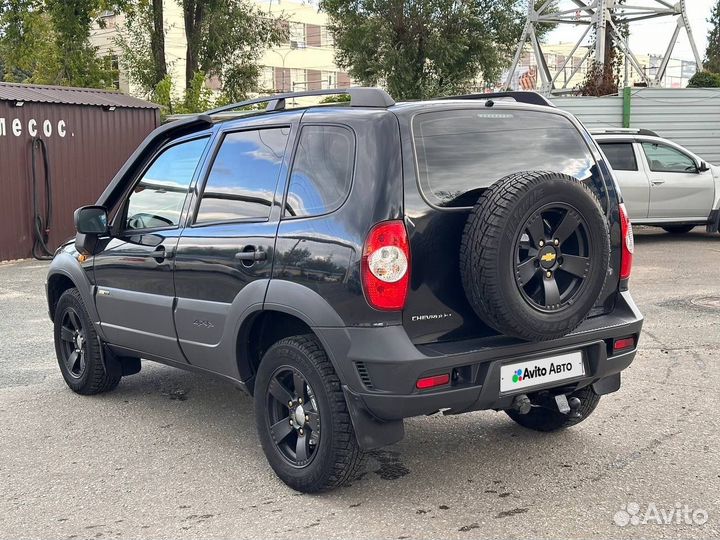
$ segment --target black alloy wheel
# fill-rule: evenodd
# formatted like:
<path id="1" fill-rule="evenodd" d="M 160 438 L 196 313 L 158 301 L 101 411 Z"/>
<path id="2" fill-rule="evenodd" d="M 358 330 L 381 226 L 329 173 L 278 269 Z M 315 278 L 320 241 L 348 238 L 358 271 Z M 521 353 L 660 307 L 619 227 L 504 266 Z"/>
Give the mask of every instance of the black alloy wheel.
<path id="1" fill-rule="evenodd" d="M 67 370 L 67 374 L 74 379 L 80 379 L 84 375 L 87 365 L 87 335 L 83 325 L 82 320 L 73 306 L 67 306 L 62 313 L 60 332 L 60 338 L 61 342 L 60 346 L 61 360 L 64 364 Z"/>
<path id="2" fill-rule="evenodd" d="M 320 415 L 315 393 L 301 372 L 292 366 L 282 366 L 273 373 L 267 391 L 267 417 L 273 441 L 282 456 L 294 467 L 305 467 L 311 463 L 317 452 L 320 441 Z"/>
<path id="3" fill-rule="evenodd" d="M 522 296 L 533 308 L 543 312 L 558 312 L 570 306 L 581 292 L 592 262 L 590 257 L 591 249 L 587 223 L 577 210 L 568 204 L 552 203 L 534 211 L 521 228 L 515 243 L 514 277 Z"/>

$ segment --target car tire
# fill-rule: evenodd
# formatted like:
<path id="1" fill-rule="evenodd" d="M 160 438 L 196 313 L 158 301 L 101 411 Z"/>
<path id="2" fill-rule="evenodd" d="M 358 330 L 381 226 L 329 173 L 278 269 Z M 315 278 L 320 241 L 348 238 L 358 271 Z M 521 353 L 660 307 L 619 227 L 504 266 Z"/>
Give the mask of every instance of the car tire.
<path id="1" fill-rule="evenodd" d="M 571 394 L 572 397 L 577 397 L 582 401 L 579 410 L 580 416 L 572 416 L 560 413 L 559 411 L 541 407 L 534 407 L 526 414 L 521 414 L 516 411 L 508 410 L 506 412 L 510 418 L 520 425 L 528 429 L 543 432 L 552 432 L 568 428 L 578 424 L 590 416 L 597 406 L 601 396 L 595 393 L 591 386 L 587 386 Z"/>
<path id="2" fill-rule="evenodd" d="M 610 260 L 610 241 L 607 220 L 595 195 L 585 184 L 567 175 L 551 172 L 532 171 L 513 174 L 502 179 L 483 192 L 470 214 L 464 229 L 460 250 L 460 268 L 463 286 L 469 302 L 480 319 L 502 334 L 533 341 L 556 339 L 575 329 L 586 317 L 604 288 Z"/>
<path id="3" fill-rule="evenodd" d="M 347 483 L 357 477 L 364 469 L 366 456 L 358 444 L 339 379 L 323 347 L 314 335 L 301 335 L 284 338 L 270 347 L 264 355 L 258 369 L 254 389 L 256 423 L 261 444 L 269 463 L 279 478 L 290 487 L 301 492 L 311 493 L 329 490 Z"/>
<path id="4" fill-rule="evenodd" d="M 662 229 L 671 234 L 683 234 L 687 233 L 691 231 L 695 228 L 695 225 L 675 225 L 673 226 L 663 226 Z"/>
<path id="5" fill-rule="evenodd" d="M 121 365 L 110 360 L 108 367 L 104 364 L 98 337 L 93 324 L 88 315 L 80 293 L 76 288 L 70 288 L 61 295 L 56 306 L 54 317 L 54 337 L 56 354 L 61 372 L 68 386 L 75 392 L 82 395 L 92 395 L 110 391 L 117 387 L 122 377 Z"/>

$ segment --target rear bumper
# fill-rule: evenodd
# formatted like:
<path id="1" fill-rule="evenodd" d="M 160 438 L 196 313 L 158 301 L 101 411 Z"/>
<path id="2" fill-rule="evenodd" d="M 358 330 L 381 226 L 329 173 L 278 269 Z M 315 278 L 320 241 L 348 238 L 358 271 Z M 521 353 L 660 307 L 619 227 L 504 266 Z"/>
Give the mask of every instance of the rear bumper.
<path id="1" fill-rule="evenodd" d="M 599 395 L 619 389 L 620 372 L 629 366 L 635 357 L 636 349 L 612 355 L 612 339 L 633 335 L 638 340 L 643 320 L 629 293 L 621 292 L 616 307 L 611 314 L 587 320 L 572 333 L 557 340 L 537 343 L 501 338 L 417 346 L 410 341 L 402 327 L 318 329 L 318 333 L 333 357 L 342 381 L 345 394 L 360 438 L 359 424 L 367 424 L 368 430 L 375 424 L 389 423 L 401 426 L 403 418 L 429 414 L 442 410 L 447 414 L 487 409 L 509 409 L 515 395 L 553 388 L 571 391 L 592 384 Z M 585 376 L 538 386 L 531 389 L 500 393 L 500 367 L 504 365 L 578 350 L 584 352 Z M 437 389 L 420 391 L 414 385 L 419 378 L 448 372 L 454 376 L 451 384 Z M 393 439 L 387 433 L 383 440 Z"/>

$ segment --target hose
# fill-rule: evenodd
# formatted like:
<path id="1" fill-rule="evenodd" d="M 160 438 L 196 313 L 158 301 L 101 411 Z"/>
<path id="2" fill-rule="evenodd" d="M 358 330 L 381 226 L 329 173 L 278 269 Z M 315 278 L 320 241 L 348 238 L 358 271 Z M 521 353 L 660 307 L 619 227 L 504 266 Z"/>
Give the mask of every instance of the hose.
<path id="1" fill-rule="evenodd" d="M 47 147 L 43 139 L 37 137 L 32 140 L 31 153 L 31 160 L 33 192 L 33 225 L 34 241 L 32 251 L 33 257 L 39 260 L 50 260 L 53 256 L 53 252 L 48 246 L 48 241 L 50 230 L 50 225 L 52 218 L 52 202 L 51 179 Z M 44 181 L 46 198 L 44 212 L 44 216 L 40 214 L 39 205 L 40 195 L 38 189 L 36 155 L 39 148 L 42 153 L 45 176 Z"/>

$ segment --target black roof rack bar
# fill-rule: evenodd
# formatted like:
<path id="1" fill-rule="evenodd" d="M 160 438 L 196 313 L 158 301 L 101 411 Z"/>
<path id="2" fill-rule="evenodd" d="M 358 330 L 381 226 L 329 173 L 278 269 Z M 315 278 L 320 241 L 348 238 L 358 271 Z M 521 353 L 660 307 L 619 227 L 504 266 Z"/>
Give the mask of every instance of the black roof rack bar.
<path id="1" fill-rule="evenodd" d="M 526 91 L 506 91 L 504 92 L 499 92 L 470 94 L 444 97 L 436 99 L 458 99 L 475 100 L 499 98 L 511 98 L 518 102 L 536 105 L 555 107 L 547 98 L 536 92 Z"/>
<path id="2" fill-rule="evenodd" d="M 285 110 L 286 100 L 304 97 L 315 96 L 344 95 L 350 95 L 350 107 L 371 107 L 388 108 L 396 103 L 389 94 L 380 88 L 364 87 L 351 87 L 353 88 L 340 89 L 315 90 L 271 95 L 257 98 L 237 103 L 230 104 L 208 111 L 203 114 L 212 115 L 262 103 L 267 103 L 266 111 Z"/>

